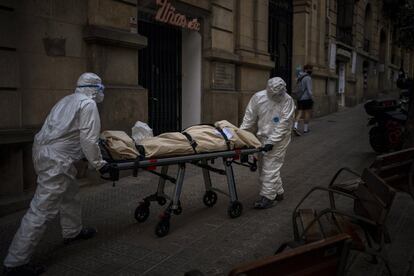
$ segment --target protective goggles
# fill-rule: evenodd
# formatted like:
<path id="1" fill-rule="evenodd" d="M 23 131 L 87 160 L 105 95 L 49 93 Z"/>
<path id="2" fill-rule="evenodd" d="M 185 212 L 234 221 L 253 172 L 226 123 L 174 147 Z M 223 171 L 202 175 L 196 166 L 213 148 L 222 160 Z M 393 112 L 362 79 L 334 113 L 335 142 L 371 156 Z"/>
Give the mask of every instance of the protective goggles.
<path id="1" fill-rule="evenodd" d="M 98 92 L 103 92 L 105 88 L 106 87 L 102 84 L 97 84 L 95 85 L 80 85 L 76 87 L 81 88 L 96 88 L 100 91 Z"/>

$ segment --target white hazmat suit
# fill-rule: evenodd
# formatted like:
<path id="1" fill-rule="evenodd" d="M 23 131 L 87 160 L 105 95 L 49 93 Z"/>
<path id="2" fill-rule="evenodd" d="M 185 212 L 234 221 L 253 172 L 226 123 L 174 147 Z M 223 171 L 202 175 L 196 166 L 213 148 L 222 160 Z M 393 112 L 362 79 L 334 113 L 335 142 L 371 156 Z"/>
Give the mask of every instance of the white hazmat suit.
<path id="1" fill-rule="evenodd" d="M 274 201 L 277 195 L 282 195 L 284 192 L 280 175 L 280 170 L 283 164 L 286 151 L 291 139 L 291 131 L 294 119 L 295 107 L 294 101 L 286 92 L 286 83 L 279 77 L 269 79 L 266 90 L 260 91 L 253 95 L 247 107 L 241 128 L 250 130 L 257 129 L 257 136 L 263 145 L 269 144 L 273 145 L 273 149 L 260 155 L 259 160 L 260 181 L 262 185 L 260 195 Z"/>
<path id="2" fill-rule="evenodd" d="M 80 76 L 75 93 L 67 96 L 60 100 L 52 109 L 39 133 L 35 137 L 33 147 L 33 162 L 37 177 L 37 188 L 29 209 L 21 221 L 21 225 L 16 234 L 9 249 L 9 253 L 4 261 L 5 267 L 16 267 L 28 263 L 35 247 L 39 242 L 46 228 L 46 224 L 59 213 L 63 238 L 72 238 L 78 235 L 82 229 L 81 214 L 81 208 L 78 196 L 78 185 L 75 178 L 77 172 L 73 164 L 85 156 L 93 167 L 98 170 L 106 164 L 102 159 L 98 143 L 100 131 L 100 120 L 96 102 L 103 100 L 103 88 L 100 78 L 94 73 L 85 73 Z"/>

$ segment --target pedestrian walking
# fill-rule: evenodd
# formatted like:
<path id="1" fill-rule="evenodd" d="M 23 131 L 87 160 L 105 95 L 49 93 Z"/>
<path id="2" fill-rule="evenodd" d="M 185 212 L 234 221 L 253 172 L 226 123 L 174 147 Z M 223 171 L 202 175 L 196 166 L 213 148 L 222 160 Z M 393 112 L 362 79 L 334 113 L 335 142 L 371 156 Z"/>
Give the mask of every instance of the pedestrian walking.
<path id="1" fill-rule="evenodd" d="M 299 122 L 302 117 L 304 122 L 303 125 L 303 133 L 307 133 L 310 131 L 309 126 L 310 118 L 311 118 L 314 101 L 313 102 L 312 84 L 312 80 L 311 76 L 312 74 L 313 66 L 309 64 L 304 66 L 304 70 L 301 72 L 299 74 L 297 82 L 297 89 L 301 89 L 301 96 L 297 100 L 297 112 L 293 129 L 295 134 L 300 137 L 302 134 L 299 129 Z"/>

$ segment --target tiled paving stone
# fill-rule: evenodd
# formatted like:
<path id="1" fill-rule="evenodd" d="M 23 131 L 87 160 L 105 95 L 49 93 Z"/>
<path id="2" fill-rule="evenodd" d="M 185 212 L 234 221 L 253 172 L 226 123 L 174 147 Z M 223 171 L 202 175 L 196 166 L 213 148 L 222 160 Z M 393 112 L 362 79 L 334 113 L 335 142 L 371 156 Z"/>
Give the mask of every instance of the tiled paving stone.
<path id="1" fill-rule="evenodd" d="M 73 268 L 62 265 L 54 264 L 55 265 L 48 266 L 47 269 L 46 273 L 41 275 L 50 276 L 73 276 L 86 275 L 84 276 L 93 275 L 93 274 L 88 273 L 88 272 Z"/>
<path id="2" fill-rule="evenodd" d="M 136 246 L 126 243 L 121 241 L 121 242 L 114 240 L 113 241 L 102 244 L 98 249 L 105 250 L 116 253 L 120 255 L 126 256 L 130 256 L 136 259 L 142 259 L 146 256 L 152 253 L 152 251 L 151 250 L 144 247 Z"/>
<path id="3" fill-rule="evenodd" d="M 114 275 L 117 271 L 121 270 L 123 266 L 119 264 L 101 262 L 93 258 L 88 258 L 90 259 L 84 259 L 83 262 L 78 263 L 75 268 L 77 268 L 87 272 L 91 274 L 98 275 Z"/>
<path id="4" fill-rule="evenodd" d="M 127 268 L 123 269 L 119 271 L 117 271 L 116 275 L 119 276 L 136 276 L 143 275 L 143 273 L 138 270 L 131 270 Z"/>
<path id="5" fill-rule="evenodd" d="M 169 253 L 166 252 L 154 251 L 153 252 L 149 254 L 142 259 L 144 262 L 157 264 L 163 261 L 169 257 L 170 257 Z"/>
<path id="6" fill-rule="evenodd" d="M 134 271 L 138 272 L 142 274 L 157 266 L 157 264 L 145 262 L 145 261 L 140 260 L 133 263 L 131 264 L 126 267 L 126 269 L 130 271 Z"/>

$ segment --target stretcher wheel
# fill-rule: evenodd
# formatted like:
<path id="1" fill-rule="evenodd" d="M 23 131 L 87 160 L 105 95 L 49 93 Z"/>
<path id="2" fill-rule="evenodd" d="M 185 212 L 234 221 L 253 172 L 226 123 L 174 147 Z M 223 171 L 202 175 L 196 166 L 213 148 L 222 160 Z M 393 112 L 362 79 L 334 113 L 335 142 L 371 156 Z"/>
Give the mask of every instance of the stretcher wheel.
<path id="1" fill-rule="evenodd" d="M 218 197 L 216 192 L 212 191 L 206 191 L 206 192 L 203 197 L 203 203 L 208 207 L 212 207 L 216 204 L 217 200 Z"/>
<path id="2" fill-rule="evenodd" d="M 178 203 L 177 209 L 172 210 L 172 212 L 176 215 L 180 215 L 182 212 L 182 208 L 181 203 L 179 200 Z M 171 201 L 170 207 L 171 207 L 173 203 Z"/>
<path id="3" fill-rule="evenodd" d="M 150 211 L 148 206 L 145 204 L 140 204 L 135 210 L 134 216 L 135 218 L 138 222 L 142 222 L 146 221 L 149 216 Z"/>
<path id="4" fill-rule="evenodd" d="M 257 170 L 257 166 L 255 165 L 251 165 L 250 168 L 251 171 L 254 172 Z"/>
<path id="5" fill-rule="evenodd" d="M 158 197 L 157 200 L 158 204 L 162 206 L 164 206 L 166 203 L 167 202 L 165 198 L 163 197 Z"/>
<path id="6" fill-rule="evenodd" d="M 242 213 L 243 208 L 242 204 L 238 201 L 233 201 L 235 202 L 231 202 L 230 205 L 228 209 L 228 214 L 231 218 L 235 218 L 239 217 Z"/>
<path id="7" fill-rule="evenodd" d="M 163 237 L 167 235 L 169 233 L 170 223 L 169 219 L 161 219 L 163 220 L 159 221 L 157 225 L 155 230 L 155 234 L 159 237 Z"/>
<path id="8" fill-rule="evenodd" d="M 182 212 L 182 207 L 179 205 L 177 209 L 173 210 L 174 214 L 176 215 L 180 215 Z"/>
<path id="9" fill-rule="evenodd" d="M 174 214 L 176 215 L 180 215 L 182 212 L 182 208 L 180 204 L 177 209 L 173 210 Z"/>

